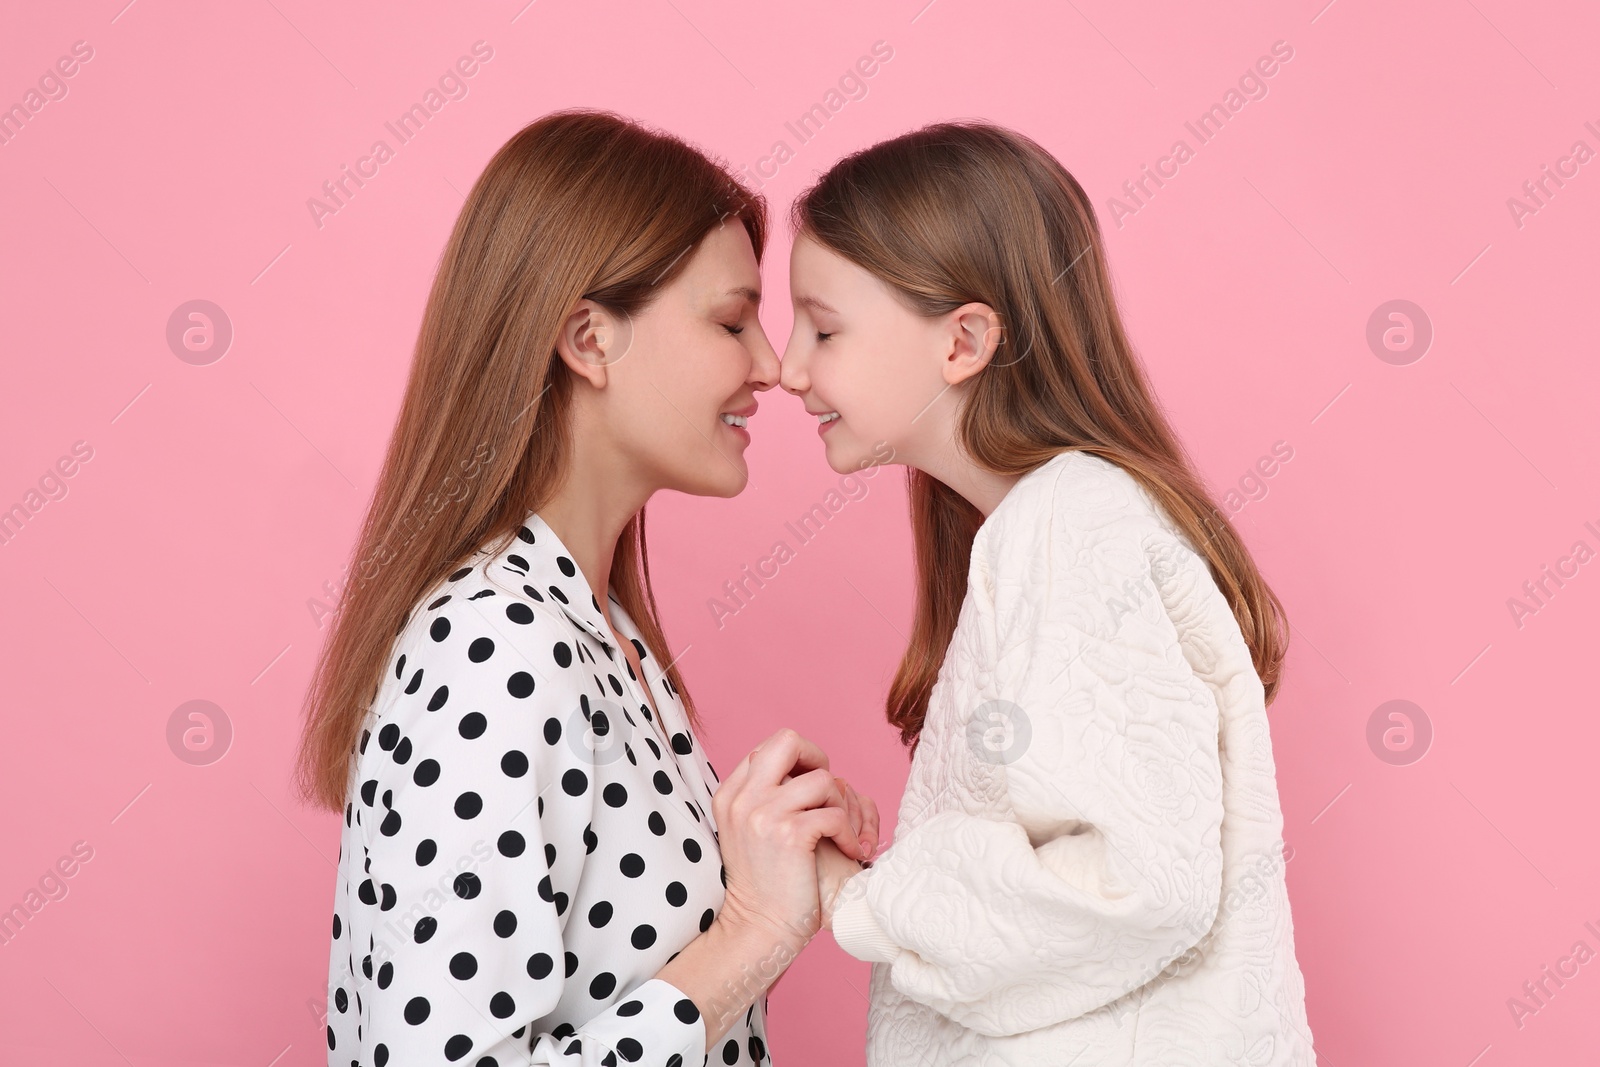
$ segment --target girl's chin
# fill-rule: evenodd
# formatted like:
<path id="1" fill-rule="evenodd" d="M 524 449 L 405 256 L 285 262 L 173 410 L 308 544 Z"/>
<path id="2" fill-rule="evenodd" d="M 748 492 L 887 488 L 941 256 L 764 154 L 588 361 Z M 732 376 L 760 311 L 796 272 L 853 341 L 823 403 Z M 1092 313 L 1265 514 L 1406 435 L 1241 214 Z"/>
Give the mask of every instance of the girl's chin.
<path id="1" fill-rule="evenodd" d="M 843 450 L 825 446 L 825 459 L 831 469 L 840 475 L 855 473 L 861 469 L 861 464 L 846 457 Z"/>

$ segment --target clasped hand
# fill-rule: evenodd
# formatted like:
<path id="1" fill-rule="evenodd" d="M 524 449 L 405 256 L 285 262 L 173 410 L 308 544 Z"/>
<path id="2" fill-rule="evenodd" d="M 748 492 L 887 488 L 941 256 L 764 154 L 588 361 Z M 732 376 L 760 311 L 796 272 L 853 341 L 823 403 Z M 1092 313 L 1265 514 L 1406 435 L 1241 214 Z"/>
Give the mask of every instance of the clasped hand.
<path id="1" fill-rule="evenodd" d="M 712 797 L 726 879 L 726 894 L 719 920 L 768 934 L 775 939 L 774 948 L 796 954 L 820 928 L 831 926 L 832 909 L 841 886 L 877 850 L 879 821 L 876 804 L 831 771 L 826 753 L 792 729 L 784 728 L 763 741 L 731 771 Z"/>

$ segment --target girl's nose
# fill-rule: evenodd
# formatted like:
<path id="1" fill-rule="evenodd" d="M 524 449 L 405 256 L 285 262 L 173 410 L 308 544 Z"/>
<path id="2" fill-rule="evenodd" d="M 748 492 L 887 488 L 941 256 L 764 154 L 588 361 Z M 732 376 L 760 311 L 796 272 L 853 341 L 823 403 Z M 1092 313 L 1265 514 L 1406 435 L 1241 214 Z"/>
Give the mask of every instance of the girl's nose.
<path id="1" fill-rule="evenodd" d="M 798 397 L 809 389 L 809 381 L 803 357 L 797 351 L 786 351 L 780 366 L 780 384 L 784 390 Z"/>

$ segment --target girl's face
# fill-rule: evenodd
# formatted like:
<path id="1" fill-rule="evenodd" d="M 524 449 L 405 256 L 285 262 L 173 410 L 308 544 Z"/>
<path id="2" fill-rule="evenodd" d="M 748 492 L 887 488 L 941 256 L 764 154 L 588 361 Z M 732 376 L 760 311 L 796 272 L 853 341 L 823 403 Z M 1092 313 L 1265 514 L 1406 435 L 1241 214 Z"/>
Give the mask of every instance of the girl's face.
<path id="1" fill-rule="evenodd" d="M 588 301 L 581 302 L 559 340 L 564 360 L 586 378 L 605 380 L 603 389 L 580 390 L 592 409 L 574 425 L 574 433 L 589 434 L 591 445 L 603 441 L 609 456 L 605 468 L 646 494 L 664 488 L 695 495 L 729 497 L 739 494 L 749 479 L 743 452 L 751 439 L 749 431 L 739 425 L 757 412 L 756 393 L 777 384 L 778 359 L 758 320 L 760 273 L 748 233 L 738 219 L 727 219 L 702 238 L 682 272 L 638 315 L 618 318 Z"/>
<path id="2" fill-rule="evenodd" d="M 792 248 L 790 276 L 795 321 L 781 364 L 782 387 L 802 399 L 808 412 L 816 414 L 829 465 L 840 474 L 890 462 L 918 465 L 917 457 L 935 454 L 938 435 L 953 432 L 944 357 L 953 351 L 952 319 L 926 317 L 913 311 L 880 279 L 802 233 Z"/>

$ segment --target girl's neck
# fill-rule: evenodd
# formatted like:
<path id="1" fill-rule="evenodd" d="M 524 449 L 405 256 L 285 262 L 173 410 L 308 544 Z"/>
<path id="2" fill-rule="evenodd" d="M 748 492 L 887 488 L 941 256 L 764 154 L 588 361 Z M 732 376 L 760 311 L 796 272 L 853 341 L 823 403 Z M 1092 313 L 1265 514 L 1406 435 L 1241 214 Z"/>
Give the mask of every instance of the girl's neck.
<path id="1" fill-rule="evenodd" d="M 953 489 L 982 513 L 985 518 L 991 514 L 1021 476 L 997 473 L 980 466 L 963 450 L 956 446 L 952 435 L 951 444 L 937 455 L 906 462 Z"/>
<path id="2" fill-rule="evenodd" d="M 939 475 L 940 479 L 961 495 L 987 518 L 995 509 L 1019 479 L 1021 475 L 1002 475 L 973 466 L 960 481 L 953 482 Z"/>

